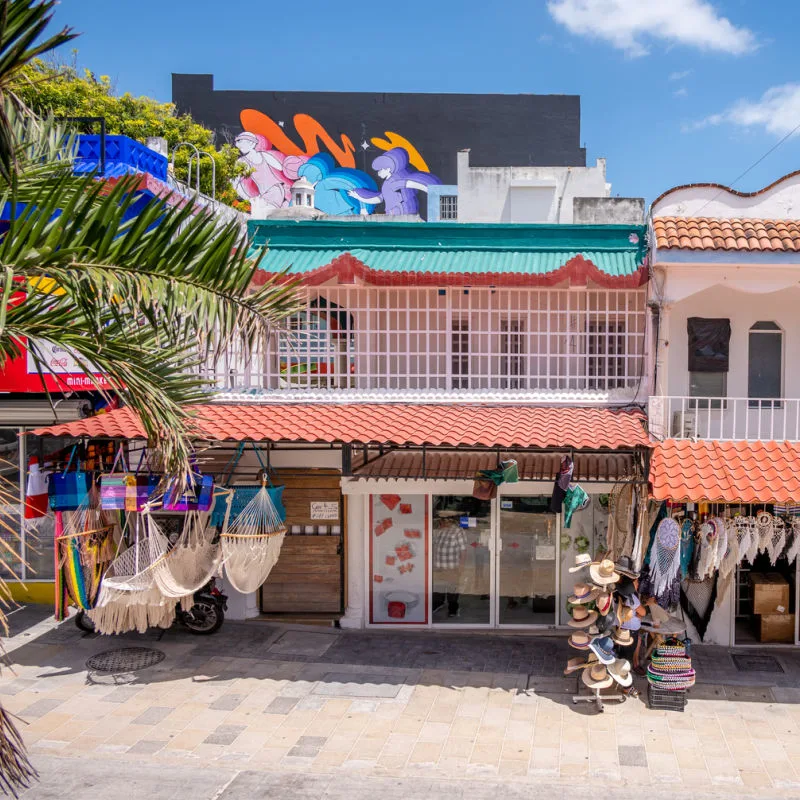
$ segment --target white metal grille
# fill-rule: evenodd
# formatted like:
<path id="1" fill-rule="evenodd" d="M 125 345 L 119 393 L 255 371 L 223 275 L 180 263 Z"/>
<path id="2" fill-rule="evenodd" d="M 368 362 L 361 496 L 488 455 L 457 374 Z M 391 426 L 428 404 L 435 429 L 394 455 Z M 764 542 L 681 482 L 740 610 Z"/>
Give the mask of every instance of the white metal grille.
<path id="1" fill-rule="evenodd" d="M 439 216 L 440 220 L 457 220 L 458 216 L 458 197 L 455 195 L 441 195 L 439 199 L 440 201 Z"/>
<path id="2" fill-rule="evenodd" d="M 644 290 L 435 288 L 313 287 L 306 290 L 306 309 L 292 320 L 288 330 L 279 332 L 251 353 L 225 352 L 208 369 L 208 376 L 221 389 L 435 390 L 611 390 L 637 387 L 644 369 L 645 295 Z"/>

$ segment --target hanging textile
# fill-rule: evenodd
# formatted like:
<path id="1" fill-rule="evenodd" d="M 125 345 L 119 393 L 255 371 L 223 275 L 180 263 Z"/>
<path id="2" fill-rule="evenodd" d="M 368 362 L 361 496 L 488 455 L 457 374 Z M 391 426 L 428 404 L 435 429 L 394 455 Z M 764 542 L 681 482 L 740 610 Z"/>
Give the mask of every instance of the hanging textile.
<path id="1" fill-rule="evenodd" d="M 752 519 L 748 517 L 740 516 L 734 518 L 733 523 L 737 545 L 737 553 L 739 561 L 746 559 L 752 543 Z"/>
<path id="2" fill-rule="evenodd" d="M 766 550 L 769 556 L 771 565 L 775 566 L 777 560 L 784 550 L 786 546 L 786 539 L 787 531 L 785 523 L 783 519 L 779 517 L 773 517 L 773 530 L 769 540 L 767 543 Z"/>
<path id="3" fill-rule="evenodd" d="M 729 346 L 731 331 L 730 320 L 721 318 L 714 319 L 691 317 L 687 319 L 688 347 L 688 369 L 692 372 L 711 372 L 716 373 L 729 371 Z"/>
<path id="4" fill-rule="evenodd" d="M 607 558 L 616 562 L 623 555 L 630 557 L 633 551 L 634 537 L 633 521 L 634 507 L 634 486 L 630 483 L 617 483 L 609 496 L 609 508 L 607 542 Z"/>
<path id="5" fill-rule="evenodd" d="M 561 513 L 564 500 L 571 481 L 574 469 L 573 459 L 568 456 L 562 456 L 559 472 L 555 480 L 550 505 L 550 511 L 554 513 Z"/>
<path id="6" fill-rule="evenodd" d="M 694 534 L 694 524 L 692 520 L 687 518 L 681 523 L 681 578 L 686 579 L 689 573 L 690 566 L 694 552 L 695 539 Z"/>
<path id="7" fill-rule="evenodd" d="M 774 520 L 771 514 L 765 511 L 761 511 L 756 516 L 756 524 L 758 535 L 758 552 L 767 552 L 773 536 L 774 530 Z"/>
<path id="8" fill-rule="evenodd" d="M 734 520 L 726 519 L 725 524 L 726 549 L 720 561 L 719 572 L 721 578 L 725 580 L 733 574 L 740 560 L 739 556 L 739 552 L 738 530 Z"/>
<path id="9" fill-rule="evenodd" d="M 716 575 L 701 581 L 686 581 L 681 585 L 680 604 L 684 612 L 696 629 L 701 641 L 703 641 L 716 603 L 718 577 Z"/>
<path id="10" fill-rule="evenodd" d="M 285 526 L 271 500 L 267 488 L 264 484 L 258 493 L 231 525 L 226 519 L 221 537 L 222 551 L 226 578 L 238 592 L 246 594 L 257 590 L 266 580 L 278 559 L 286 531 Z"/>
<path id="11" fill-rule="evenodd" d="M 651 553 L 650 566 L 650 580 L 652 587 L 652 594 L 660 605 L 668 608 L 677 603 L 679 593 L 680 569 L 680 530 L 676 521 L 670 518 L 666 518 L 660 523 L 656 533 L 655 542 Z"/>
<path id="12" fill-rule="evenodd" d="M 791 521 L 792 537 L 791 544 L 787 547 L 786 556 L 789 564 L 793 563 L 800 554 L 800 518 L 794 516 Z"/>

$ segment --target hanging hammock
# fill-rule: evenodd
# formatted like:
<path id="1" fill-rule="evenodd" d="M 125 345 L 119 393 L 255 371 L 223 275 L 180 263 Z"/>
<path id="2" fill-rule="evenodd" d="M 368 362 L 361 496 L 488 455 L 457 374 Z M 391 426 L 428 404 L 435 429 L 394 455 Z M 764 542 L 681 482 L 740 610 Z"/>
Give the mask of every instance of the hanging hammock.
<path id="1" fill-rule="evenodd" d="M 773 530 L 770 538 L 766 546 L 766 550 L 769 556 L 771 565 L 775 566 L 777 560 L 782 553 L 786 546 L 787 529 L 784 520 L 780 517 L 773 517 Z"/>
<path id="2" fill-rule="evenodd" d="M 286 531 L 284 524 L 270 497 L 265 481 L 261 488 L 231 524 L 227 518 L 221 536 L 222 551 L 226 578 L 237 591 L 246 594 L 256 591 L 265 581 L 277 561 Z"/>
<path id="3" fill-rule="evenodd" d="M 718 588 L 718 575 L 700 581 L 685 580 L 681 586 L 680 601 L 681 607 L 696 629 L 701 641 L 703 641 L 716 603 Z"/>
<path id="4" fill-rule="evenodd" d="M 800 553 L 800 517 L 793 517 L 791 521 L 792 531 L 792 538 L 791 543 L 787 548 L 786 553 L 786 557 L 789 564 L 793 563 Z"/>
<path id="5" fill-rule="evenodd" d="M 164 557 L 154 559 L 152 570 L 155 585 L 164 597 L 179 598 L 193 594 L 207 584 L 210 579 L 218 570 L 222 556 L 222 550 L 219 541 L 215 541 L 215 530 L 207 525 L 208 514 L 201 512 L 188 512 L 185 519 L 183 531 L 170 549 L 167 539 L 151 515 L 146 516 L 148 531 L 148 541 L 154 549 L 154 555 L 166 551 Z"/>

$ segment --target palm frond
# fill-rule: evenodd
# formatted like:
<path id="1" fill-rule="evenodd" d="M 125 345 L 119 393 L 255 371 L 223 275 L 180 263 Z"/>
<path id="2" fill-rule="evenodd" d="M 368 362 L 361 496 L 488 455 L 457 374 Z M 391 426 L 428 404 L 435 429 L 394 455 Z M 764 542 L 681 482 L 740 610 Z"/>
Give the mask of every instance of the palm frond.
<path id="1" fill-rule="evenodd" d="M 9 96 L 9 87 L 18 72 L 36 58 L 74 39 L 76 35 L 67 27 L 47 38 L 41 39 L 53 17 L 56 0 L 0 0 L 0 176 L 8 179 L 16 165 L 16 141 L 7 111 L 6 100 Z M 12 95 L 11 99 L 19 105 L 19 101 Z"/>

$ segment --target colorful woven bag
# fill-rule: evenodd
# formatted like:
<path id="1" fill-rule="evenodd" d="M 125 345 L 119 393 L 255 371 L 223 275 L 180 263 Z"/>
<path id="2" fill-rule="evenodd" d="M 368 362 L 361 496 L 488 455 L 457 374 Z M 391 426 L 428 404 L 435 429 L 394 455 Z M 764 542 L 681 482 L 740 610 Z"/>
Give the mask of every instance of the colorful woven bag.
<path id="1" fill-rule="evenodd" d="M 50 476 L 48 490 L 50 508 L 54 511 L 71 511 L 88 504 L 89 474 L 81 470 L 80 459 L 76 463 L 76 471 L 69 472 L 78 446 L 73 446 L 70 457 L 63 473 L 54 473 Z"/>

